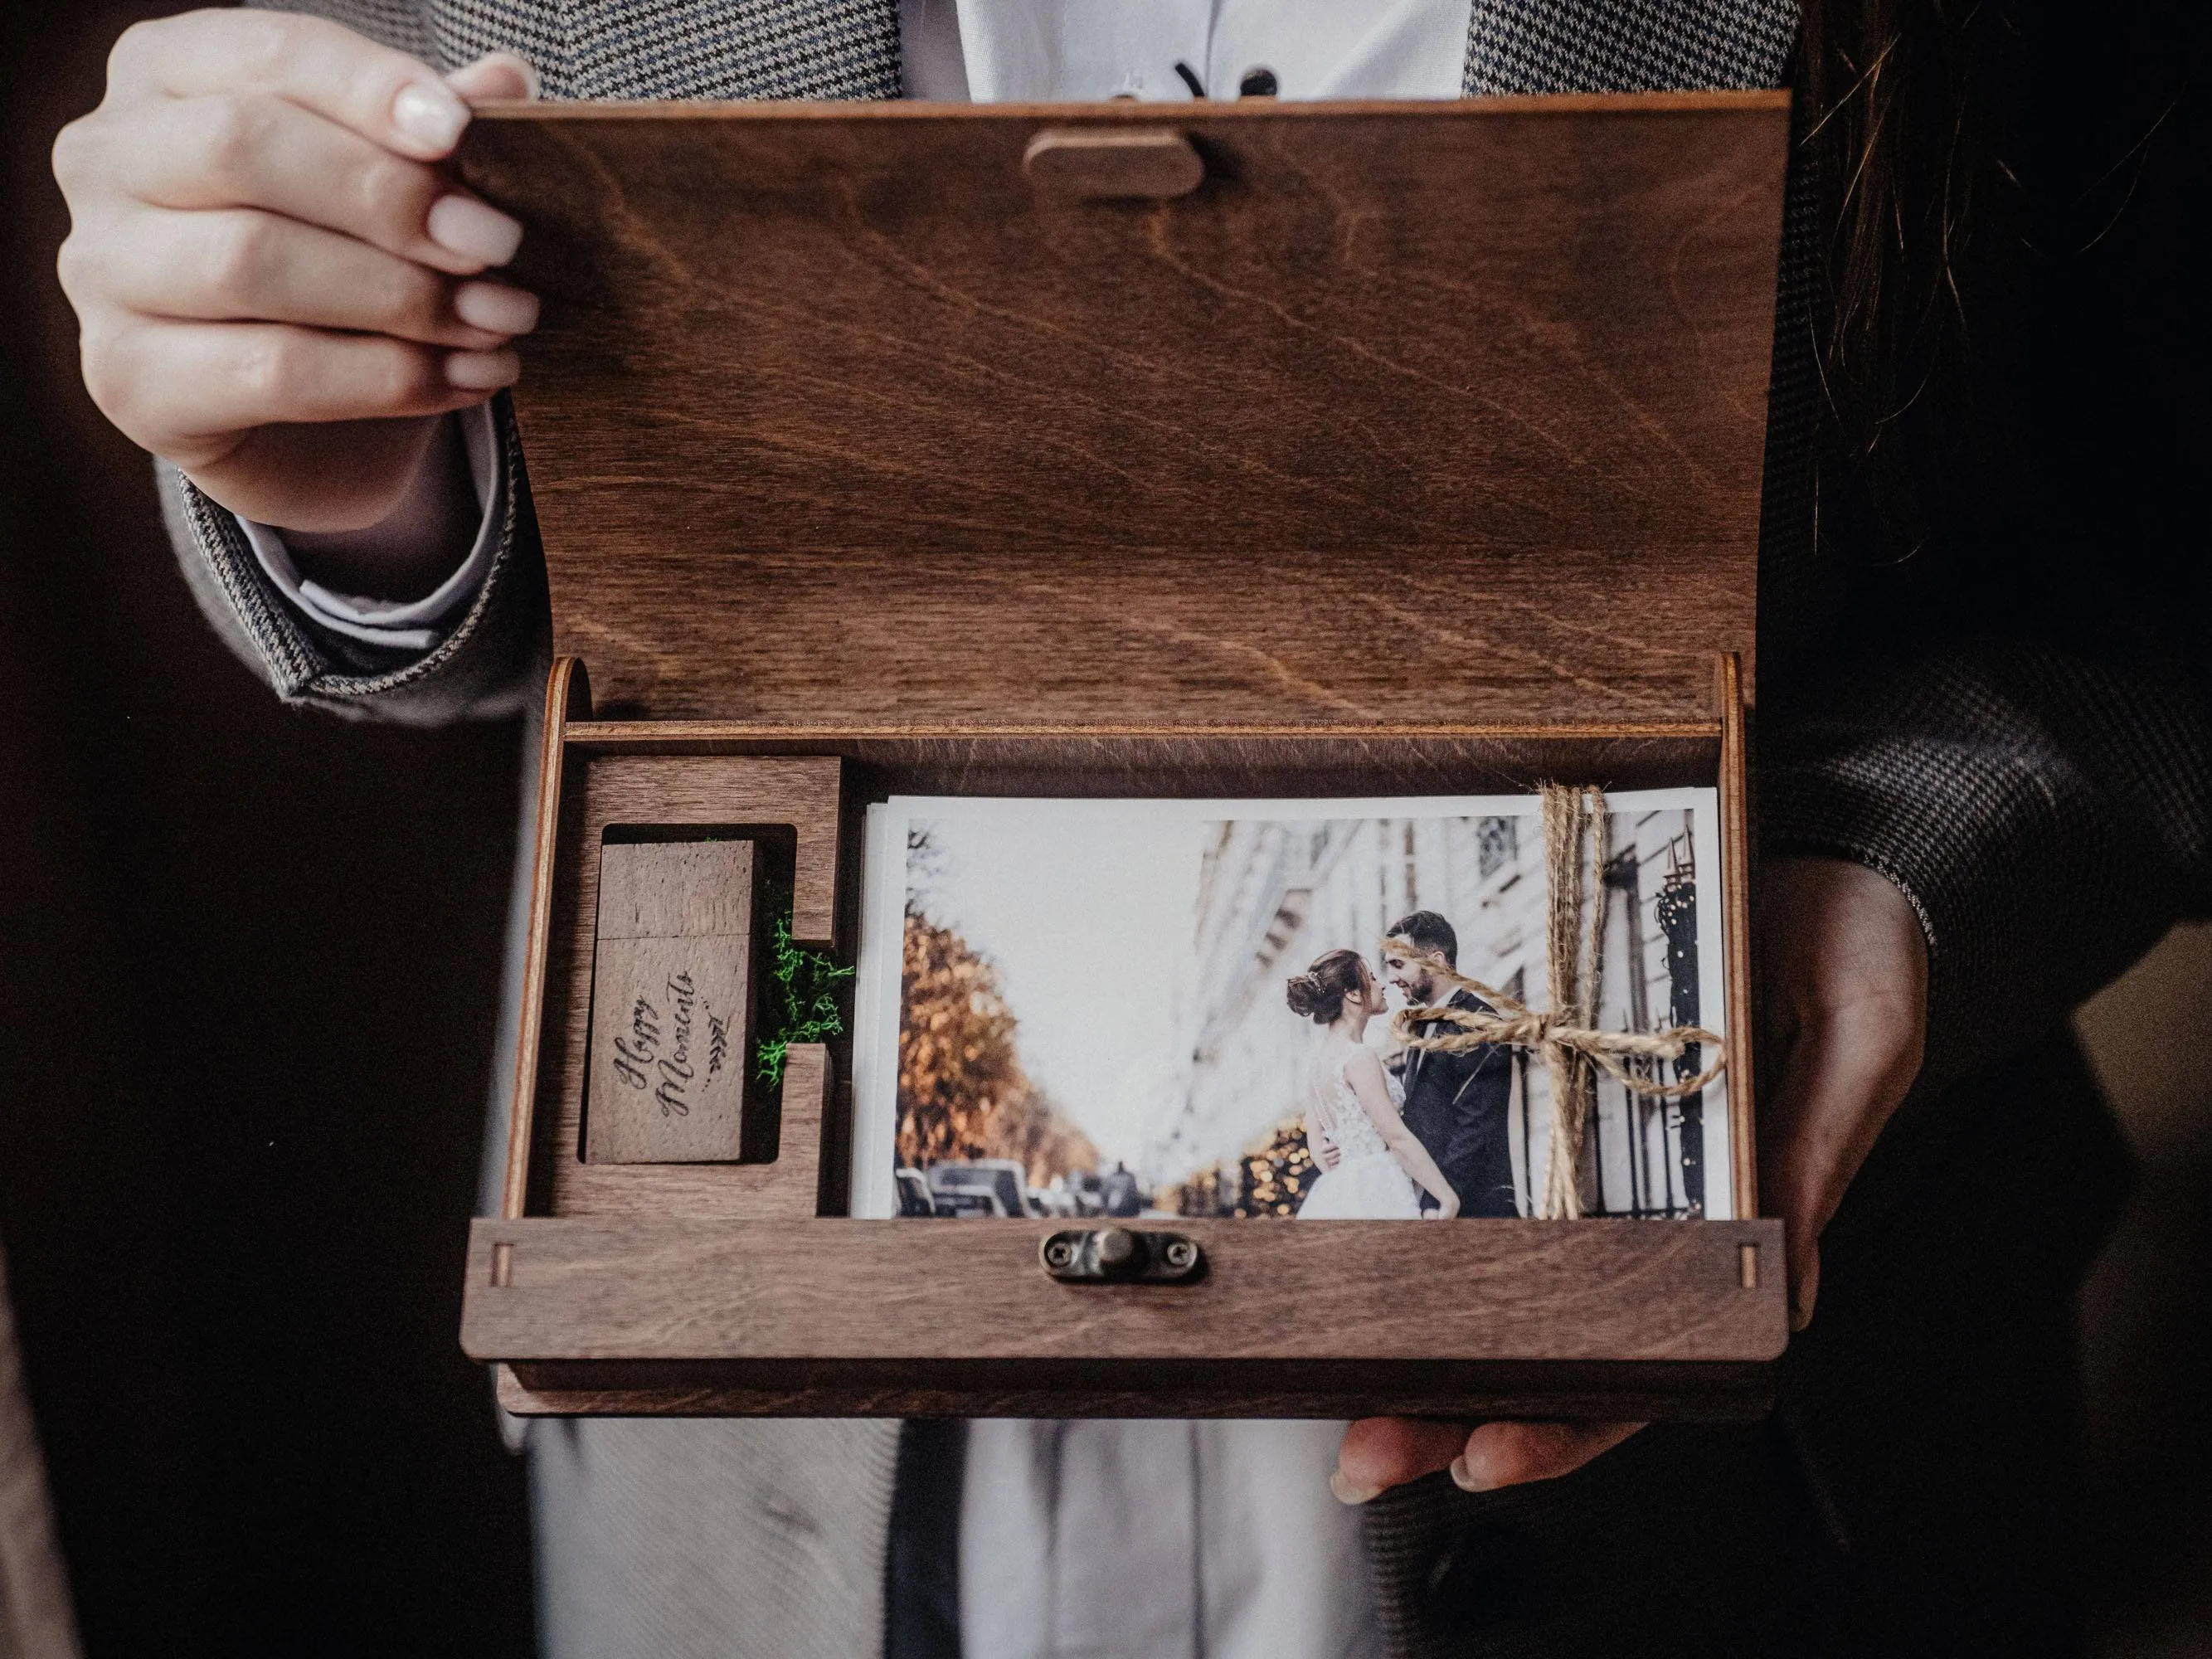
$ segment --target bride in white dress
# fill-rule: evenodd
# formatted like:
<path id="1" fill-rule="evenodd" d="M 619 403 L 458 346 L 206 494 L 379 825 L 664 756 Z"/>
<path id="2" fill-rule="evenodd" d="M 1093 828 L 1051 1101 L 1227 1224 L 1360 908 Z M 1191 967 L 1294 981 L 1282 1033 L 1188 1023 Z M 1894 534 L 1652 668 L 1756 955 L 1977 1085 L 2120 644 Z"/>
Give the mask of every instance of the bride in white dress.
<path id="1" fill-rule="evenodd" d="M 1287 1000 L 1291 1011 L 1328 1028 L 1308 1091 L 1306 1129 L 1310 1154 L 1322 1171 L 1297 1212 L 1298 1218 L 1419 1218 L 1423 1188 L 1437 1199 L 1439 1218 L 1455 1217 L 1460 1202 L 1429 1152 L 1402 1121 L 1403 1089 L 1361 1038 L 1369 1022 L 1384 1011 L 1384 994 L 1358 952 L 1338 950 L 1326 954 L 1287 983 Z"/>

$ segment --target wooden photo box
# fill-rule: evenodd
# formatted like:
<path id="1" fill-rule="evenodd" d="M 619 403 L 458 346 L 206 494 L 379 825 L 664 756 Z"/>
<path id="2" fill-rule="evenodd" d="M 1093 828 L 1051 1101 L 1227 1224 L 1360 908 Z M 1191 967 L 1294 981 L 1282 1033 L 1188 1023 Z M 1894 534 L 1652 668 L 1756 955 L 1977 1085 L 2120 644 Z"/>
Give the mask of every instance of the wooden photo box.
<path id="1" fill-rule="evenodd" d="M 549 570 L 556 661 L 547 697 L 528 983 L 502 1212 L 472 1230 L 462 1340 L 523 1413 L 1732 1416 L 1763 1411 L 1786 1334 L 1780 1228 L 1773 1221 L 1177 1222 L 1205 1269 L 1179 1282 L 1068 1283 L 1040 1263 L 1054 1219 L 869 1220 L 843 1214 L 850 1100 L 840 1044 L 793 1047 L 778 1092 L 707 1077 L 715 1036 L 750 1006 L 773 886 L 798 940 L 851 953 L 865 805 L 893 794 L 1349 796 L 1717 784 L 1721 799 L 1735 1214 L 1753 1218 L 1745 715 L 1753 679 L 1756 546 L 1788 108 L 1783 94 L 1375 104 L 1008 106 L 559 105 L 490 110 L 466 140 L 465 176 L 531 227 L 517 274 L 547 301 L 516 398 Z"/>

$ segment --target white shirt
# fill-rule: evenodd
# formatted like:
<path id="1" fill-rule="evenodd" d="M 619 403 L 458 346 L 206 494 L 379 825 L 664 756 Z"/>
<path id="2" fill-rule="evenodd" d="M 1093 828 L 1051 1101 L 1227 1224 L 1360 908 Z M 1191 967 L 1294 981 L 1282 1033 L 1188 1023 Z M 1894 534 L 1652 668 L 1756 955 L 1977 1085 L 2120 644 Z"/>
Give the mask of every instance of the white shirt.
<path id="1" fill-rule="evenodd" d="M 963 1659 L 1381 1659 L 1360 1516 L 1336 1502 L 1327 1488 L 1344 1425 L 1331 1422 L 985 1419 L 970 1424 L 958 1540 L 960 1626 Z"/>
<path id="2" fill-rule="evenodd" d="M 459 421 L 472 483 L 482 513 L 479 528 L 467 557 L 433 592 L 420 600 L 404 603 L 337 593 L 301 576 L 278 529 L 240 519 L 240 527 L 264 575 L 295 608 L 321 627 L 352 640 L 405 652 L 425 653 L 441 641 L 446 625 L 465 612 L 483 580 L 497 549 L 500 527 L 505 520 L 506 470 L 488 404 L 460 411 Z"/>
<path id="3" fill-rule="evenodd" d="M 1145 100 L 1188 100 L 1196 95 L 1175 67 L 1185 64 L 1210 97 L 1231 100 L 1252 70 L 1269 70 L 1285 98 L 1456 98 L 1460 93 L 1469 28 L 1470 0 L 900 0 L 906 95 L 919 99 L 986 102 L 1097 100 L 1127 95 Z"/>
<path id="4" fill-rule="evenodd" d="M 1380 1653 L 1358 1515 L 1338 1504 L 1327 1488 L 1342 1425 L 1330 1423 L 982 1420 L 971 1425 L 959 1526 L 961 1626 L 964 1659 L 1368 1659 Z M 1214 98 L 1232 98 L 1254 70 L 1271 73 L 1279 97 L 1457 97 L 1467 47 L 1471 0 L 900 0 L 906 94 L 949 102 L 1193 99 L 1179 64 Z M 337 594 L 301 578 L 278 532 L 247 523 L 245 533 L 270 581 L 307 617 L 349 637 L 414 652 L 429 648 L 477 590 L 495 549 L 506 485 L 489 415 L 481 407 L 462 419 L 484 522 L 468 560 L 430 597 L 404 605 Z"/>

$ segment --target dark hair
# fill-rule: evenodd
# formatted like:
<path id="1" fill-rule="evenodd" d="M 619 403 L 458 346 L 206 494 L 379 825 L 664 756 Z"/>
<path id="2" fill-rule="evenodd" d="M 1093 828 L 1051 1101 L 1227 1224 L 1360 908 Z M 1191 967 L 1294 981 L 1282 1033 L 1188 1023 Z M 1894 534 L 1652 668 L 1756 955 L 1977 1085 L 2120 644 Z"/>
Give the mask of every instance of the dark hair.
<path id="1" fill-rule="evenodd" d="M 1448 966 L 1456 968 L 1456 932 L 1445 918 L 1434 911 L 1420 910 L 1401 919 L 1387 930 L 1386 938 L 1403 937 L 1420 950 L 1438 954 Z"/>
<path id="2" fill-rule="evenodd" d="M 1906 562 L 1932 537 L 1943 543 L 1984 532 L 1959 491 L 1996 507 L 2014 497 L 1988 495 L 1991 485 L 2013 476 L 2005 457 L 2018 439 L 2012 402 L 1989 377 L 1990 338 L 2006 327 L 1994 260 L 2029 243 L 2025 188 L 1999 149 L 2006 106 L 2024 96 L 2026 54 L 2011 7 L 1928 0 L 1807 0 L 1793 77 L 1799 100 L 1797 129 L 1822 223 L 1820 271 L 1814 301 L 1823 401 L 1819 533 L 1855 546 L 1857 557 L 1887 567 Z M 1969 320 L 1978 322 L 1979 349 L 1969 358 Z"/>
<path id="3" fill-rule="evenodd" d="M 1346 997 L 1362 988 L 1360 954 L 1346 948 L 1328 952 L 1317 958 L 1305 973 L 1293 976 L 1286 983 L 1287 1005 L 1294 1013 L 1312 1018 L 1316 1024 L 1329 1024 L 1338 1017 Z"/>

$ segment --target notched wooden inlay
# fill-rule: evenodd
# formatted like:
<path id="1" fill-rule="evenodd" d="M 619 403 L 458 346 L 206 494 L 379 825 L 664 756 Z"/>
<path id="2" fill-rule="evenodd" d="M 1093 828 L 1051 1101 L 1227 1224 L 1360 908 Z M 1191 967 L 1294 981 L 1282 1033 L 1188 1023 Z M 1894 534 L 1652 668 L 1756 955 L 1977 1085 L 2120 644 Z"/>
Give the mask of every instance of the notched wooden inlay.
<path id="1" fill-rule="evenodd" d="M 1023 171 L 1034 185 L 1047 192 L 1091 200 L 1167 199 L 1189 195 L 1204 180 L 1204 161 L 1188 137 L 1173 129 L 1048 128 L 1036 134 L 1024 151 Z"/>
<path id="2" fill-rule="evenodd" d="M 585 1136 L 586 1162 L 606 1164 L 737 1161 L 744 1141 L 744 1079 L 751 1028 L 750 972 L 757 863 L 752 841 L 605 844 L 601 853 Z"/>

